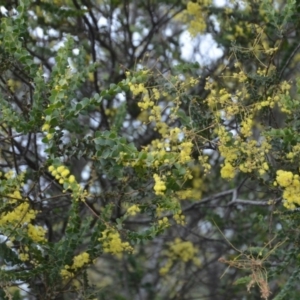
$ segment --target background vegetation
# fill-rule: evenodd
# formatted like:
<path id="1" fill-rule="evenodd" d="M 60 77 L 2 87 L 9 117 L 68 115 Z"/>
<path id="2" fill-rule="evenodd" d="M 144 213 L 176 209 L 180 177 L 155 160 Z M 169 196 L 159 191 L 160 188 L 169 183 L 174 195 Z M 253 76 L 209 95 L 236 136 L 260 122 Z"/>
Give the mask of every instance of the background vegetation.
<path id="1" fill-rule="evenodd" d="M 297 0 L 193 1 L 171 0 L 160 1 L 116 0 L 18 0 L 1 2 L 0 31 L 0 299 L 58 299 L 158 299 L 298 299 L 300 292 L 298 282 L 300 275 L 299 246 L 300 141 L 299 20 L 300 4 Z"/>

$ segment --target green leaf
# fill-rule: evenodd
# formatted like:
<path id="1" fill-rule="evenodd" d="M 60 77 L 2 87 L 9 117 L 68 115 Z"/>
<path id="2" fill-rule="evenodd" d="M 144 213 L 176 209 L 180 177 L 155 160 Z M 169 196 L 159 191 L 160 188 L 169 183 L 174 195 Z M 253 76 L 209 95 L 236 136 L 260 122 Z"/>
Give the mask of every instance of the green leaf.
<path id="1" fill-rule="evenodd" d="M 242 277 L 238 279 L 234 282 L 234 285 L 249 284 L 251 282 L 252 278 L 249 276 L 244 276 L 246 277 Z"/>

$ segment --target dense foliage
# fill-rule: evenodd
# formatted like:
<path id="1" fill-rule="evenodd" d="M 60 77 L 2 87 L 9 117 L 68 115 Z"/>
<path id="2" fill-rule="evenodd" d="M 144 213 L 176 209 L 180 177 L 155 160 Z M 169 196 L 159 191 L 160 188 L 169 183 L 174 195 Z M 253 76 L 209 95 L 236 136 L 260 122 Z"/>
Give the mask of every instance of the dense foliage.
<path id="1" fill-rule="evenodd" d="M 181 299 L 298 299 L 300 292 L 297 283 L 300 277 L 299 245 L 300 135 L 299 23 L 300 3 L 295 0 L 229 0 L 222 4 L 209 0 L 186 1 L 178 0 L 122 0 L 17 0 L 0 2 L 0 275 L 0 299 L 58 299 Z M 218 57 L 209 53 L 218 46 Z M 188 59 L 186 54 L 187 48 L 192 52 Z"/>

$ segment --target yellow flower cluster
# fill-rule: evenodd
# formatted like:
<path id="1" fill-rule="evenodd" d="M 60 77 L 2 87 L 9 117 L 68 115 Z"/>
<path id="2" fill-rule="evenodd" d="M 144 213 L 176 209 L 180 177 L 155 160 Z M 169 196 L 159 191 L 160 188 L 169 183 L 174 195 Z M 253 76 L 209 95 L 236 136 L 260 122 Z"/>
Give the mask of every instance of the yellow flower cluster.
<path id="1" fill-rule="evenodd" d="M 147 110 L 148 108 L 152 108 L 154 105 L 154 101 L 153 101 L 149 98 L 149 94 L 147 94 L 149 93 L 145 94 L 141 101 L 138 102 L 138 107 L 139 107 L 143 110 Z M 149 118 L 149 121 L 153 121 L 155 119 L 151 120 L 153 119 L 150 120 Z"/>
<path id="2" fill-rule="evenodd" d="M 29 248 L 27 246 L 23 247 L 21 246 L 19 250 L 18 251 L 18 255 L 20 260 L 24 262 L 27 261 L 29 261 L 30 257 L 28 251 L 29 253 Z"/>
<path id="3" fill-rule="evenodd" d="M 56 167 L 52 165 L 48 167 L 48 169 L 51 173 L 52 176 L 56 178 L 55 179 L 59 181 L 60 184 L 64 184 L 66 182 L 71 183 L 75 182 L 75 177 L 72 175 L 69 176 L 70 172 L 66 167 L 62 165 L 63 166 Z"/>
<path id="4" fill-rule="evenodd" d="M 170 132 L 169 136 L 170 142 L 172 142 L 176 143 L 179 139 L 179 135 L 182 134 L 183 134 L 183 132 L 180 128 L 176 127 L 171 129 L 170 128 Z"/>
<path id="5" fill-rule="evenodd" d="M 181 94 L 199 81 L 199 79 L 191 78 L 186 78 L 183 80 L 178 77 L 172 77 L 172 80 L 168 80 L 172 85 L 176 93 L 176 97 L 170 97 L 170 95 L 156 86 L 147 86 L 136 82 L 139 76 L 130 79 L 131 75 L 129 71 L 125 75 L 132 81 L 129 85 L 131 92 L 135 95 L 139 95 L 139 100 L 138 105 L 142 111 L 143 119 L 148 118 L 145 122 L 154 122 L 150 125 L 161 134 L 161 138 L 153 141 L 148 146 L 143 149 L 138 157 L 134 157 L 125 152 L 121 152 L 118 161 L 121 165 L 142 168 L 147 168 L 151 165 L 153 173 L 154 184 L 153 188 L 155 195 L 162 196 L 166 194 L 167 188 L 167 177 L 172 175 L 171 167 L 176 164 L 178 169 L 183 166 L 179 175 L 181 182 L 177 182 L 182 185 L 182 190 L 178 192 L 179 194 L 174 193 L 176 200 L 180 199 L 199 199 L 201 195 L 202 180 L 198 176 L 194 183 L 196 184 L 192 189 L 186 190 L 185 185 L 186 181 L 193 180 L 193 175 L 189 169 L 193 160 L 192 153 L 194 145 L 192 141 L 190 130 L 184 127 L 181 128 L 169 126 L 169 122 L 172 124 L 177 124 L 173 121 L 178 119 L 178 111 L 181 106 Z M 210 168 L 207 158 L 202 158 L 200 154 L 199 162 L 203 163 L 203 168 L 207 173 Z M 136 207 L 134 206 L 127 211 L 127 215 L 134 215 L 139 211 L 135 211 Z M 166 205 L 164 210 L 170 210 L 170 206 Z M 193 7 L 193 3 L 189 3 L 189 9 Z M 198 1 L 198 4 L 203 4 L 203 1 Z"/>
<path id="6" fill-rule="evenodd" d="M 178 260 L 183 262 L 186 263 L 190 261 L 192 261 L 196 266 L 200 266 L 200 261 L 198 257 L 197 258 L 198 251 L 190 241 L 183 241 L 179 238 L 176 238 L 174 242 L 173 243 L 169 243 L 168 251 L 166 253 L 166 257 L 167 255 L 168 259 L 165 265 L 165 266 L 160 269 L 160 274 L 163 275 L 167 274 L 171 268 L 174 264 L 174 262 Z"/>
<path id="7" fill-rule="evenodd" d="M 0 226 L 4 226 L 11 225 L 22 229 L 24 233 L 27 233 L 28 237 L 32 239 L 35 242 L 42 242 L 46 241 L 45 236 L 46 230 L 40 226 L 32 225 L 31 222 L 35 219 L 38 212 L 32 209 L 31 208 L 28 198 L 23 198 L 19 189 L 24 183 L 25 172 L 17 175 L 10 171 L 3 176 L 6 178 L 7 182 L 5 183 L 10 191 L 2 198 L 9 204 L 13 204 L 10 207 L 9 211 L 3 210 L 4 212 L 0 214 Z M 20 259 L 24 261 L 28 259 L 29 255 L 22 253 L 20 255 Z"/>
<path id="8" fill-rule="evenodd" d="M 10 179 L 13 178 L 14 174 L 15 173 L 11 170 L 10 170 L 4 174 L 4 176 L 6 179 Z M 2 171 L 1 174 L 2 176 Z"/>
<path id="9" fill-rule="evenodd" d="M 78 255 L 73 258 L 73 263 L 71 266 L 67 265 L 65 265 L 63 269 L 60 271 L 60 275 L 64 278 L 66 279 L 74 277 L 76 271 L 88 264 L 90 260 L 89 254 L 86 252 L 84 252 Z"/>
<path id="10" fill-rule="evenodd" d="M 197 78 L 191 77 L 190 79 L 189 77 L 188 83 L 191 87 L 195 86 L 199 83 L 199 79 Z"/>
<path id="11" fill-rule="evenodd" d="M 153 88 L 152 91 L 154 95 L 154 99 L 157 100 L 159 100 L 160 96 L 160 92 L 157 88 Z"/>
<path id="12" fill-rule="evenodd" d="M 159 205 L 156 207 L 156 215 L 157 217 L 161 217 L 163 212 L 164 212 L 165 209 Z"/>
<path id="13" fill-rule="evenodd" d="M 30 221 L 35 219 L 37 212 L 32 209 L 30 209 L 30 206 L 28 202 L 23 202 L 17 206 L 10 212 L 6 213 L 2 213 L 0 216 L 0 225 L 12 224 L 16 224 L 16 223 L 20 224 L 29 223 Z"/>
<path id="14" fill-rule="evenodd" d="M 199 200 L 201 199 L 202 191 L 199 189 L 193 188 L 187 188 L 189 189 L 179 190 L 181 191 L 176 191 L 176 196 L 181 200 Z"/>
<path id="15" fill-rule="evenodd" d="M 221 176 L 225 179 L 232 179 L 235 175 L 235 171 L 239 170 L 245 173 L 250 173 L 254 171 L 258 172 L 261 177 L 269 170 L 269 165 L 266 159 L 266 156 L 270 150 L 271 146 L 267 138 L 258 142 L 254 139 L 251 139 L 250 135 L 252 135 L 251 120 L 243 122 L 242 130 L 243 135 L 232 135 L 226 130 L 224 126 L 219 126 L 216 132 L 219 138 L 219 142 L 218 144 L 221 155 L 225 158 L 225 162 L 221 170 Z"/>
<path id="16" fill-rule="evenodd" d="M 287 154 L 286 157 L 291 160 L 293 161 L 295 157 L 299 155 L 300 153 L 300 145 L 298 142 L 296 145 L 292 147 L 292 151 Z"/>
<path id="17" fill-rule="evenodd" d="M 47 133 L 46 136 L 48 140 L 51 140 L 53 138 L 53 134 L 49 132 L 50 128 L 50 124 L 46 122 L 45 122 L 42 127 L 42 131 Z"/>
<path id="18" fill-rule="evenodd" d="M 293 183 L 294 176 L 292 172 L 280 170 L 279 169 L 276 173 L 277 175 L 276 180 L 278 184 L 282 187 L 286 187 L 285 188 L 289 186 Z M 294 175 L 296 176 L 296 179 L 298 179 L 298 175 Z"/>
<path id="19" fill-rule="evenodd" d="M 74 273 L 70 270 L 69 271 L 70 267 L 71 266 L 65 265 L 64 269 L 61 270 L 60 273 L 61 276 L 66 279 L 74 277 Z"/>
<path id="20" fill-rule="evenodd" d="M 189 31 L 192 36 L 196 36 L 197 34 L 202 33 L 205 31 L 206 27 L 205 19 L 206 15 L 205 11 L 202 8 L 211 4 L 211 0 L 198 0 L 196 3 L 191 1 L 188 1 L 186 10 L 184 11 L 183 12 L 179 18 L 184 22 L 189 24 Z"/>
<path id="21" fill-rule="evenodd" d="M 244 71 L 241 70 L 241 71 L 234 73 L 232 75 L 233 78 L 238 80 L 239 83 L 243 83 L 247 80 L 247 76 Z"/>
<path id="22" fill-rule="evenodd" d="M 170 225 L 169 221 L 167 217 L 164 217 L 158 221 L 158 224 L 159 230 L 163 230 L 169 227 L 170 227 Z"/>
<path id="23" fill-rule="evenodd" d="M 286 81 L 284 81 L 280 84 L 280 88 L 283 94 L 288 95 L 291 88 L 291 85 Z"/>
<path id="24" fill-rule="evenodd" d="M 253 123 L 253 116 L 251 115 L 246 117 L 245 117 L 243 121 L 241 123 L 241 134 L 245 137 L 250 137 L 254 134 L 252 133 Z"/>
<path id="25" fill-rule="evenodd" d="M 12 193 L 10 193 L 5 196 L 9 199 L 10 204 L 11 203 L 16 203 L 17 201 L 22 199 L 22 198 L 21 194 L 19 190 L 16 190 Z"/>
<path id="26" fill-rule="evenodd" d="M 129 244 L 128 242 L 122 242 L 120 235 L 115 229 L 106 229 L 106 230 L 102 232 L 102 237 L 98 239 L 102 244 L 104 252 L 109 253 L 116 255 L 121 255 L 124 251 L 131 252 L 133 251 L 133 249 Z"/>
<path id="27" fill-rule="evenodd" d="M 193 146 L 192 142 L 182 142 L 180 145 L 181 150 L 178 162 L 184 164 L 192 160 L 191 155 Z"/>
<path id="28" fill-rule="evenodd" d="M 243 85 L 240 90 L 238 88 L 233 95 L 224 88 L 220 89 L 219 92 L 215 82 L 211 82 L 209 78 L 206 82 L 205 89 L 210 91 L 210 93 L 206 100 L 207 103 L 210 109 L 215 113 L 216 117 L 220 117 L 221 110 L 225 118 L 229 119 L 238 114 L 244 112 L 245 108 L 243 105 L 243 101 L 246 101 L 249 97 L 247 90 Z M 238 79 L 240 83 L 246 81 L 247 77 L 242 71 L 238 73 L 233 73 L 230 77 Z"/>
<path id="29" fill-rule="evenodd" d="M 140 83 L 141 84 L 136 84 L 129 82 L 129 84 L 128 84 L 132 93 L 134 94 L 132 95 L 139 95 L 141 93 L 147 93 L 147 89 L 145 88 L 144 84 Z"/>
<path id="30" fill-rule="evenodd" d="M 179 238 L 176 238 L 174 242 L 170 244 L 169 250 L 170 252 L 168 256 L 171 258 L 180 258 L 182 261 L 187 262 L 191 259 L 196 265 L 200 265 L 200 261 L 196 256 L 198 252 L 198 251 L 190 241 L 183 241 Z"/>
<path id="31" fill-rule="evenodd" d="M 44 123 L 42 127 L 42 131 L 47 132 L 48 132 L 50 128 L 50 124 L 48 123 Z"/>
<path id="32" fill-rule="evenodd" d="M 184 214 L 183 216 L 182 213 L 176 213 L 178 214 L 174 214 L 173 217 L 173 218 L 177 224 L 181 225 L 185 225 L 186 223 Z"/>
<path id="33" fill-rule="evenodd" d="M 153 165 L 156 169 L 163 165 L 169 166 L 176 163 L 176 162 L 184 165 L 188 163 L 192 160 L 191 154 L 193 146 L 192 142 L 183 141 L 179 141 L 179 134 L 183 132 L 178 128 L 174 128 L 170 130 L 170 135 L 165 136 L 166 140 L 153 140 L 150 145 L 144 148 L 141 152 L 143 158 L 133 159 L 128 155 L 124 152 L 120 152 L 119 158 L 119 162 L 126 166 L 139 167 L 147 167 L 149 163 L 149 159 L 153 160 Z M 207 170 L 209 165 L 203 161 L 205 166 Z M 187 174 L 186 178 L 191 180 L 191 176 Z"/>
<path id="34" fill-rule="evenodd" d="M 267 140 L 265 140 L 259 143 L 255 140 L 245 141 L 239 141 L 238 139 L 236 146 L 240 148 L 240 155 L 245 157 L 245 161 L 239 165 L 239 170 L 245 173 L 249 173 L 255 170 L 257 170 L 260 175 L 264 175 L 269 169 L 268 161 L 267 163 L 266 159 L 266 155 L 269 151 L 271 147 Z"/>
<path id="35" fill-rule="evenodd" d="M 291 171 L 278 170 L 276 173 L 276 180 L 274 183 L 275 186 L 279 185 L 280 187 L 284 188 L 283 195 L 283 199 L 285 200 L 284 205 L 286 208 L 291 209 L 295 209 L 296 205 L 300 205 L 300 200 L 299 196 L 300 192 L 300 178 L 298 174 L 294 175 Z"/>
<path id="36" fill-rule="evenodd" d="M 29 260 L 29 254 L 27 253 L 19 253 L 19 255 L 18 255 L 20 260 L 24 262 Z"/>
<path id="37" fill-rule="evenodd" d="M 136 205 L 133 205 L 127 209 L 127 214 L 133 216 L 140 212 L 140 208 Z"/>
<path id="38" fill-rule="evenodd" d="M 291 85 L 287 82 L 285 81 L 281 83 L 280 88 L 280 93 L 278 94 L 279 102 L 278 100 L 278 105 L 280 109 L 283 113 L 289 114 L 293 113 L 293 108 L 292 108 L 295 102 L 297 102 L 300 100 L 295 100 L 291 101 L 288 96 L 291 88 Z"/>
<path id="39" fill-rule="evenodd" d="M 170 144 L 167 142 L 162 142 L 159 140 L 156 140 L 152 141 L 151 145 L 144 149 L 149 153 L 149 156 L 153 157 L 153 166 L 156 168 L 164 164 L 169 164 L 173 162 L 175 162 L 175 156 L 173 152 L 165 150 L 170 148 Z"/>
<path id="40" fill-rule="evenodd" d="M 208 78 L 206 85 L 206 89 L 210 91 L 206 101 L 216 120 L 216 128 L 215 132 L 218 140 L 218 149 L 224 158 L 224 163 L 221 169 L 221 175 L 223 178 L 230 179 L 234 178 L 236 172 L 240 171 L 246 173 L 256 172 L 261 177 L 267 178 L 266 174 L 269 170 L 269 165 L 268 154 L 271 148 L 271 142 L 268 135 L 269 125 L 264 119 L 265 113 L 270 108 L 278 107 L 283 112 L 289 114 L 298 103 L 289 97 L 291 86 L 290 82 L 284 81 L 277 85 L 266 94 L 266 96 L 257 103 L 253 103 L 250 97 L 246 82 L 251 79 L 243 67 L 241 62 L 237 61 L 234 65 L 236 69 L 233 74 L 226 70 L 226 67 L 222 66 L 222 77 L 226 79 L 220 84 Z M 269 40 L 262 27 L 257 25 L 254 26 L 257 32 L 257 38 L 255 44 L 248 48 L 238 48 L 241 52 L 254 54 L 262 67 L 257 69 L 257 77 L 269 77 L 275 74 L 276 68 L 272 66 L 267 66 L 262 63 L 264 59 L 265 55 L 262 56 L 259 52 L 269 55 L 273 55 L 279 48 L 268 45 Z M 277 183 L 284 189 L 284 197 L 286 200 L 286 206 L 296 203 L 294 197 L 298 188 L 298 176 L 290 173 L 280 171 L 277 175 Z M 297 160 L 300 153 L 300 146 L 296 145 L 292 149 L 286 156 L 288 159 Z M 248 27 L 241 23 L 232 24 L 235 28 L 235 33 L 240 36 L 244 34 L 243 30 Z M 234 130 L 221 124 L 230 124 L 236 115 L 240 125 Z M 199 12 L 199 1 L 193 1 L 193 3 L 188 5 L 190 11 L 195 11 Z M 238 84 L 238 88 L 232 89 L 233 84 Z"/>
<path id="41" fill-rule="evenodd" d="M 73 263 L 72 268 L 76 270 L 83 267 L 85 264 L 89 263 L 89 254 L 86 252 L 84 252 L 78 255 L 73 258 Z"/>
<path id="42" fill-rule="evenodd" d="M 64 185 L 65 189 L 71 189 L 73 193 L 73 197 L 77 200 L 85 201 L 86 196 L 88 195 L 86 190 L 83 190 L 81 186 L 77 182 L 74 176 L 75 175 L 70 175 L 70 173 L 69 169 L 62 165 L 57 167 L 52 165 L 48 167 L 48 169 L 51 173 L 51 175 L 55 177 L 55 179 L 59 181 L 59 183 Z"/>
<path id="43" fill-rule="evenodd" d="M 43 227 L 35 225 L 35 226 L 31 224 L 28 224 L 28 228 L 27 232 L 29 237 L 35 242 L 42 242 L 46 241 L 45 236 L 46 232 L 47 232 Z"/>
<path id="44" fill-rule="evenodd" d="M 221 177 L 225 179 L 233 179 L 235 176 L 235 168 L 228 162 L 227 162 L 222 166 L 221 171 Z"/>
<path id="45" fill-rule="evenodd" d="M 220 147 L 220 151 L 222 156 L 226 158 L 225 163 L 221 170 L 221 174 L 222 178 L 226 178 L 230 179 L 234 178 L 236 168 L 244 173 L 248 173 L 256 171 L 262 176 L 269 170 L 269 166 L 266 160 L 266 155 L 269 151 L 271 146 L 267 141 L 263 141 L 259 143 L 255 140 L 243 141 L 239 138 L 237 138 L 235 143 L 231 147 L 230 145 L 224 154 L 222 151 L 223 147 Z M 237 159 L 236 154 L 232 155 L 232 154 L 225 155 L 232 150 L 232 153 L 239 153 L 238 157 L 244 161 L 239 163 L 235 169 L 233 165 L 238 163 Z"/>
<path id="46" fill-rule="evenodd" d="M 168 123 L 163 122 L 159 121 L 161 122 L 157 122 L 156 125 L 155 130 L 157 130 L 162 136 L 166 136 L 168 135 L 169 127 L 167 124 Z"/>
<path id="47" fill-rule="evenodd" d="M 204 174 L 208 174 L 209 173 L 211 169 L 211 164 L 210 166 L 209 159 L 210 157 L 207 155 L 202 155 L 198 157 L 198 161 L 201 166 L 202 169 Z M 202 179 L 200 185 L 199 182 L 197 187 L 194 183 L 193 181 L 193 184 L 194 188 L 200 188 L 200 187 L 202 184 Z M 200 180 L 200 174 L 199 174 L 195 177 L 198 177 L 194 180 Z"/>
<path id="48" fill-rule="evenodd" d="M 166 186 L 164 181 L 162 180 L 158 174 L 154 174 L 153 177 L 155 181 L 155 184 L 153 188 L 155 192 L 156 195 L 164 195 L 165 189 L 166 191 Z"/>
<path id="49" fill-rule="evenodd" d="M 283 113 L 291 114 L 292 112 L 286 100 L 286 96 L 288 92 L 291 87 L 285 80 L 281 85 L 278 90 L 275 91 L 275 95 L 271 97 L 272 96 L 267 97 L 267 99 L 255 104 L 254 108 L 253 106 L 253 111 L 258 111 L 266 107 L 274 108 L 276 104 Z"/>
<path id="50" fill-rule="evenodd" d="M 160 134 L 164 136 L 168 134 L 169 127 L 166 123 L 162 121 L 162 107 L 154 104 L 160 99 L 161 93 L 157 88 L 151 88 L 151 98 L 150 95 L 150 88 L 148 92 L 143 84 L 137 84 L 129 83 L 130 89 L 134 95 L 139 95 L 137 94 L 143 93 L 141 99 L 138 104 L 142 111 L 138 119 L 144 119 L 145 116 L 147 117 L 149 122 L 155 122 L 155 128 Z M 149 109 L 149 111 L 145 114 L 145 111 Z"/>
<path id="51" fill-rule="evenodd" d="M 30 238 L 35 242 L 43 242 L 47 240 L 45 238 L 46 230 L 40 226 L 35 226 L 29 223 L 36 218 L 37 213 L 35 210 L 31 209 L 30 210 L 30 206 L 28 202 L 23 202 L 16 207 L 10 212 L 1 214 L 0 221 L 0 225 L 17 224 L 20 226 L 25 225 L 27 225 L 27 233 Z"/>

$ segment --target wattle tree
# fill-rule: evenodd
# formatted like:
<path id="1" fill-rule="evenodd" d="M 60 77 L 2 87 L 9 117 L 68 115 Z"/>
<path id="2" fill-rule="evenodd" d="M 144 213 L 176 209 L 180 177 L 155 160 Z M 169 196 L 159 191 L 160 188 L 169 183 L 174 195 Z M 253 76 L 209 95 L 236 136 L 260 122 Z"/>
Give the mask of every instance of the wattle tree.
<path id="1" fill-rule="evenodd" d="M 17 300 L 126 299 L 276 299 L 297 299 L 300 295 L 298 284 L 300 273 L 299 248 L 300 224 L 300 137 L 299 22 L 300 4 L 295 0 L 253 0 L 220 2 L 208 0 L 186 1 L 176 0 L 126 1 L 112 0 L 22 0 L 18 1 L 0 1 L 0 286 L 0 298 Z"/>

